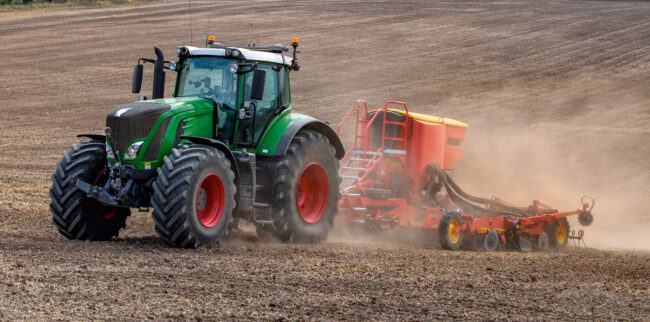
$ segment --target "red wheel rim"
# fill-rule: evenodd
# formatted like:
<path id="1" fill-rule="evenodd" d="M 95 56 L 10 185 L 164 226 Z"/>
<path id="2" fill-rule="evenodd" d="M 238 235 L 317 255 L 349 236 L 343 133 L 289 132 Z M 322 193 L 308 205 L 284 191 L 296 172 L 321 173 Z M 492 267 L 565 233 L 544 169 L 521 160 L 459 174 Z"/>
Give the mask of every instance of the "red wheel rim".
<path id="1" fill-rule="evenodd" d="M 213 173 L 211 173 L 206 176 L 202 180 L 196 195 L 196 209 L 197 215 L 201 223 L 206 227 L 214 227 L 219 221 L 223 212 L 225 197 L 223 184 L 219 176 Z"/>
<path id="2" fill-rule="evenodd" d="M 105 220 L 109 220 L 113 218 L 117 215 L 119 208 L 115 207 L 103 205 L 93 199 L 92 203 L 96 213 L 100 218 Z M 103 185 L 107 180 L 101 180 L 104 173 L 103 169 L 98 175 L 94 183 L 96 186 L 101 184 Z"/>
<path id="3" fill-rule="evenodd" d="M 296 202 L 299 213 L 303 220 L 308 223 L 314 223 L 319 221 L 322 217 L 328 204 L 329 187 L 327 175 L 324 168 L 318 162 L 311 162 L 301 172 L 297 186 L 296 193 Z"/>

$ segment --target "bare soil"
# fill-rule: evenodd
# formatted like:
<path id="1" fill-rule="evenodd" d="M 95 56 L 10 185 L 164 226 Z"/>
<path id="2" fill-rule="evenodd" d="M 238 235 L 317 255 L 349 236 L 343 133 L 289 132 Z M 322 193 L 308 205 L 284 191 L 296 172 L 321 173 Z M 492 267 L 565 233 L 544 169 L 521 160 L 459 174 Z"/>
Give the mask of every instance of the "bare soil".
<path id="1" fill-rule="evenodd" d="M 650 218 L 645 209 L 650 191 L 650 6 L 647 2 L 603 1 L 505 1 L 497 2 L 395 1 L 365 2 L 347 1 L 265 2 L 192 1 L 192 43 L 200 46 L 208 32 L 225 44 L 286 44 L 293 35 L 301 38 L 301 70 L 292 76 L 294 110 L 334 123 L 360 98 L 379 108 L 388 100 L 404 100 L 412 110 L 454 118 L 471 124 L 463 145 L 467 154 L 454 166 L 453 176 L 472 193 L 498 196 L 524 205 L 534 197 L 563 209 L 577 209 L 579 196 L 587 191 L 597 198 L 594 225 L 577 229 L 585 229 L 588 249 L 571 248 L 564 253 L 484 253 L 443 251 L 419 243 L 352 239 L 337 231 L 328 242 L 318 245 L 293 245 L 260 242 L 250 230 L 240 232 L 219 247 L 190 250 L 171 249 L 158 242 L 149 213 L 133 213 L 119 239 L 112 242 L 67 241 L 55 229 L 48 209 L 50 176 L 63 150 L 76 141 L 75 134 L 101 131 L 108 110 L 137 98 L 129 92 L 132 66 L 136 58 L 153 56 L 152 45 L 158 45 L 172 58 L 177 45 L 190 43 L 189 7 L 187 1 L 151 1 L 133 5 L 35 10 L 0 13 L 0 272 L 0 319 L 371 319 L 549 319 L 556 320 L 601 319 L 650 320 L 650 237 Z"/>

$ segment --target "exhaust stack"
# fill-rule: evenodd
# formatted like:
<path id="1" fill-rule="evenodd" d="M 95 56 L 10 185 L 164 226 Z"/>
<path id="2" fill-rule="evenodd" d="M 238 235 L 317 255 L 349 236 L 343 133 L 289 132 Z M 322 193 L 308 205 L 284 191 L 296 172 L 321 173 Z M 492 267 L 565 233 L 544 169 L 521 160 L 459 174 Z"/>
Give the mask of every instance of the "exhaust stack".
<path id="1" fill-rule="evenodd" d="M 155 49 L 156 59 L 154 63 L 153 90 L 152 88 L 152 99 L 164 98 L 165 80 L 165 73 L 163 69 L 164 60 L 164 56 L 162 51 L 159 47 L 155 46 L 154 49 Z"/>

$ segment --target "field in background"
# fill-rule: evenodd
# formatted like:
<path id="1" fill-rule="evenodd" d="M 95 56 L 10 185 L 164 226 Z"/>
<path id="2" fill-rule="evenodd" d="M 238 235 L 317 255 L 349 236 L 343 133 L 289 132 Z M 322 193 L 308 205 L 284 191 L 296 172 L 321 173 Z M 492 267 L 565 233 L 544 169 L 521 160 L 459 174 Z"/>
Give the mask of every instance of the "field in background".
<path id="1" fill-rule="evenodd" d="M 18 10 L 45 9 L 72 7 L 85 6 L 98 6 L 116 4 L 132 4 L 138 1 L 143 1 L 141 0 L 0 0 L 0 12 L 10 12 Z"/>
<path id="2" fill-rule="evenodd" d="M 642 318 L 648 314 L 650 251 L 650 217 L 645 210 L 650 188 L 650 6 L 646 2 L 558 1 L 447 2 L 443 1 L 319 2 L 233 2 L 192 1 L 192 34 L 187 1 L 160 1 L 121 6 L 68 8 L 0 13 L 0 171 L 0 317 L 63 318 L 151 317 L 184 318 L 294 318 L 309 314 L 329 318 L 498 318 L 522 315 L 531 318 L 572 319 Z M 361 98 L 378 108 L 387 100 L 404 100 L 411 110 L 455 118 L 470 124 L 464 145 L 466 153 L 451 174 L 470 193 L 504 198 L 525 205 L 534 197 L 563 209 L 577 208 L 581 193 L 591 193 L 597 200 L 594 225 L 585 229 L 587 245 L 601 248 L 645 251 L 572 251 L 565 254 L 518 254 L 451 253 L 409 244 L 350 242 L 341 237 L 317 247 L 258 243 L 253 235 L 244 233 L 219 248 L 186 251 L 166 248 L 157 241 L 150 215 L 134 213 L 117 243 L 89 243 L 64 240 L 53 227 L 48 207 L 49 178 L 62 151 L 77 140 L 74 134 L 101 131 L 106 113 L 116 106 L 137 99 L 130 91 L 130 74 L 137 57 L 153 57 L 153 45 L 159 45 L 170 58 L 180 44 L 201 45 L 207 33 L 227 44 L 288 44 L 291 37 L 301 37 L 301 71 L 292 75 L 293 109 L 335 123 Z"/>

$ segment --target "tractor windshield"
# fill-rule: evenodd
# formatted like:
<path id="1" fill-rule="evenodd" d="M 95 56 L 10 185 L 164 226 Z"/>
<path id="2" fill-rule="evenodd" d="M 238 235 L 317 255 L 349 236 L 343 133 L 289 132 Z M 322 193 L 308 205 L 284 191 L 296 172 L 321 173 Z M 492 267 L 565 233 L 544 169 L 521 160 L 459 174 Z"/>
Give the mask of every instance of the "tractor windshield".
<path id="1" fill-rule="evenodd" d="M 236 61 L 219 57 L 191 57 L 186 59 L 180 71 L 176 94 L 177 97 L 182 97 L 195 96 L 212 100 L 228 107 L 234 109 L 236 105 L 237 79 L 237 74 L 231 72 L 231 65 Z"/>

